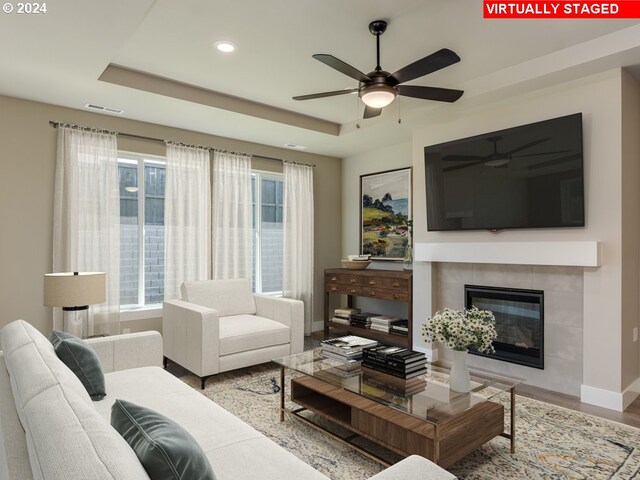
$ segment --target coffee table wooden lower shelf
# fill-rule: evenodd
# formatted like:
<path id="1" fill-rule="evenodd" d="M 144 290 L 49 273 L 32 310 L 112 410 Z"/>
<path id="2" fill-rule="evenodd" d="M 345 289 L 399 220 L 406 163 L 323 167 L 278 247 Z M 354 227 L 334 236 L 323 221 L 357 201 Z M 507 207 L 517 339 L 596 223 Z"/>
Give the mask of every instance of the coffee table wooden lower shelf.
<path id="1" fill-rule="evenodd" d="M 417 454 L 429 459 L 444 468 L 449 466 L 496 436 L 504 435 L 504 409 L 502 405 L 488 401 L 478 404 L 459 414 L 439 423 L 432 423 L 386 406 L 367 398 L 310 376 L 302 376 L 291 379 L 291 400 L 303 408 L 292 410 L 284 409 L 284 383 L 282 383 L 281 400 L 281 421 L 286 412 L 327 433 L 385 465 L 389 463 L 354 444 L 347 439 L 342 438 L 300 414 L 304 410 L 309 410 L 322 417 L 353 432 L 403 456 Z"/>

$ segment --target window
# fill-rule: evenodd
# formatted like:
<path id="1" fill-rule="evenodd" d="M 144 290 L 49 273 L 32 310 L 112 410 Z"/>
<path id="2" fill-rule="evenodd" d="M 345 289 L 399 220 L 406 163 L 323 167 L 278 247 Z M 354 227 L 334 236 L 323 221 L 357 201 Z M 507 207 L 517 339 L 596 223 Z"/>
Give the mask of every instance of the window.
<path id="1" fill-rule="evenodd" d="M 138 307 L 162 303 L 164 296 L 164 206 L 165 184 L 165 163 L 163 158 L 119 153 L 119 185 L 120 189 L 121 253 L 120 292 L 122 307 Z"/>
<path id="2" fill-rule="evenodd" d="M 282 175 L 278 174 L 254 171 L 252 175 L 253 221 L 253 290 L 258 293 L 281 293 L 283 288 L 283 182 Z"/>

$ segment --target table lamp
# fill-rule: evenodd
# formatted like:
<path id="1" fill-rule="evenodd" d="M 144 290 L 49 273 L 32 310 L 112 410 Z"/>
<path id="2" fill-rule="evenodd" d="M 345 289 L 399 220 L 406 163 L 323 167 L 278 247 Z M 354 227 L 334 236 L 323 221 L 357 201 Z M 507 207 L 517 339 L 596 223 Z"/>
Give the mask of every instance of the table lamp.
<path id="1" fill-rule="evenodd" d="M 44 275 L 44 306 L 63 307 L 63 330 L 81 338 L 86 338 L 88 334 L 88 305 L 104 303 L 106 299 L 106 276 L 104 272 L 68 272 L 64 273 L 50 273 Z"/>

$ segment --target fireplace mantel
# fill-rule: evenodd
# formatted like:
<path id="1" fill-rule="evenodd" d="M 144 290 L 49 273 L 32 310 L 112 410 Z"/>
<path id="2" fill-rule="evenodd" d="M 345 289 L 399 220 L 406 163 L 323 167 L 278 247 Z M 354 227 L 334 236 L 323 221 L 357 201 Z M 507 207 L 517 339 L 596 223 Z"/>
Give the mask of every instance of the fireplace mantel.
<path id="1" fill-rule="evenodd" d="M 568 241 L 566 242 L 467 242 L 445 243 L 416 243 L 414 257 L 415 261 L 502 264 L 563 266 L 601 267 L 601 244 L 596 241 Z"/>

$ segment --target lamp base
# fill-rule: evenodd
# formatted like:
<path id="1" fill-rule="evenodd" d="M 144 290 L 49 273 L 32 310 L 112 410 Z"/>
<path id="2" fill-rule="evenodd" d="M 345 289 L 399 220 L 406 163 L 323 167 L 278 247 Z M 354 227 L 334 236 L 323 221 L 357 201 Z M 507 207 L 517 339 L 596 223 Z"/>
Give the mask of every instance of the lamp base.
<path id="1" fill-rule="evenodd" d="M 88 304 L 87 306 L 71 307 L 63 307 L 63 330 L 68 333 L 70 333 L 80 338 L 88 338 Z"/>

